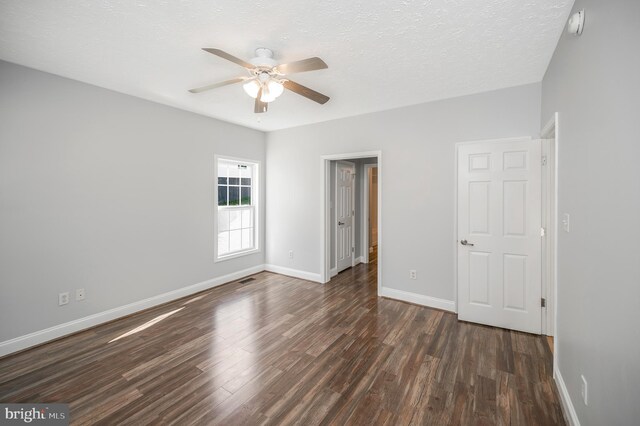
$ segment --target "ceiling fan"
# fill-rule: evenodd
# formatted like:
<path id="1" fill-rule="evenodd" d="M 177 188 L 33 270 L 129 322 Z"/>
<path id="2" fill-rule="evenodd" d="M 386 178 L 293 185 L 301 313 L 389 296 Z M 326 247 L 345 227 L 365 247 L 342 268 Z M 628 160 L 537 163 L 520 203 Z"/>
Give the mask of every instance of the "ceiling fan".
<path id="1" fill-rule="evenodd" d="M 243 82 L 243 88 L 248 95 L 255 99 L 254 113 L 263 113 L 267 111 L 268 105 L 283 93 L 284 88 L 323 105 L 331 98 L 295 82 L 285 76 L 296 73 L 323 69 L 328 67 L 326 63 L 318 57 L 314 57 L 294 62 L 278 65 L 273 58 L 273 52 L 266 48 L 258 48 L 255 52 L 256 56 L 248 62 L 233 56 L 219 49 L 211 48 L 203 48 L 203 50 L 242 66 L 248 71 L 249 76 L 244 76 L 188 90 L 192 93 L 199 93 L 216 88 L 232 84 Z"/>

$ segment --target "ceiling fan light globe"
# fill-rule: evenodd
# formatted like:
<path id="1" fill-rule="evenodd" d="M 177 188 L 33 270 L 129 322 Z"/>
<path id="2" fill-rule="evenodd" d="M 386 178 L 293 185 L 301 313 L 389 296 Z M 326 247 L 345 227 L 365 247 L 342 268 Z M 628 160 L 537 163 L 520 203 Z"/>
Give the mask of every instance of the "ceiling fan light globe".
<path id="1" fill-rule="evenodd" d="M 262 94 L 261 99 L 260 97 L 261 102 L 268 103 L 274 101 L 276 97 L 271 94 L 268 90 L 264 89 Z"/>
<path id="2" fill-rule="evenodd" d="M 284 89 L 283 85 L 277 81 L 271 80 L 268 84 L 269 93 L 273 96 L 274 99 L 278 97 L 283 93 Z"/>
<path id="3" fill-rule="evenodd" d="M 255 99 L 257 96 L 260 88 L 260 84 L 255 80 L 251 80 L 243 85 L 243 88 L 246 93 L 251 97 Z"/>

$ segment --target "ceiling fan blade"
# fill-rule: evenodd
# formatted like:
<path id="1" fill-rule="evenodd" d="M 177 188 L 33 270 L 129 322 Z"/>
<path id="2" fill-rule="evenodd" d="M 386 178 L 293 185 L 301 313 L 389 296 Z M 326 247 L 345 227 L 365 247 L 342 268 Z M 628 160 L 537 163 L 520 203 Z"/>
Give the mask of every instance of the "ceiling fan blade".
<path id="1" fill-rule="evenodd" d="M 245 81 L 247 79 L 244 77 L 240 77 L 236 78 L 220 82 L 209 85 L 196 88 L 188 90 L 190 91 L 188 92 L 195 93 L 199 93 L 220 87 Z"/>
<path id="2" fill-rule="evenodd" d="M 330 98 L 327 96 L 313 90 L 290 80 L 285 80 L 283 84 L 285 88 L 316 102 L 320 104 L 325 104 Z"/>
<path id="3" fill-rule="evenodd" d="M 328 68 L 327 64 L 321 59 L 317 57 L 314 57 L 306 59 L 286 64 L 282 64 L 275 67 L 276 72 L 286 75 L 290 74 L 303 72 L 316 70 Z"/>
<path id="4" fill-rule="evenodd" d="M 235 63 L 243 67 L 251 70 L 256 68 L 256 66 L 252 64 L 227 53 L 219 49 L 213 48 L 201 48 L 205 51 Z"/>
<path id="5" fill-rule="evenodd" d="M 260 100 L 262 95 L 262 88 L 260 88 L 258 92 L 257 96 L 255 100 L 254 113 L 263 113 L 267 112 L 268 107 L 268 103 L 263 102 Z"/>

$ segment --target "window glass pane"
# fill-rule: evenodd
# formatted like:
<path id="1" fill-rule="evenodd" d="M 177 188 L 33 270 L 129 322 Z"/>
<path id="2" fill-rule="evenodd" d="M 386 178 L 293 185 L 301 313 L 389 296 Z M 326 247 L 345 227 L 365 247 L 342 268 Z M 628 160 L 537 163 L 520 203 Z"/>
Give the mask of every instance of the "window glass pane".
<path id="1" fill-rule="evenodd" d="M 218 184 L 226 185 L 227 183 L 227 178 L 225 177 L 218 177 Z"/>
<path id="2" fill-rule="evenodd" d="M 253 219 L 252 221 L 253 214 L 253 210 L 251 209 L 246 209 L 242 210 L 242 228 L 249 228 L 253 226 Z"/>
<path id="3" fill-rule="evenodd" d="M 229 177 L 236 177 L 236 178 L 240 177 L 240 171 L 238 167 L 237 163 L 235 164 L 230 164 L 229 167 Z"/>
<path id="4" fill-rule="evenodd" d="M 239 185 L 240 183 L 240 178 L 234 177 L 230 178 L 229 179 L 229 184 L 232 185 Z"/>
<path id="5" fill-rule="evenodd" d="M 251 187 L 241 187 L 241 204 L 244 205 L 251 205 Z"/>
<path id="6" fill-rule="evenodd" d="M 241 242 L 241 230 L 235 230 L 229 232 L 229 252 L 233 252 L 236 251 L 241 250 L 242 247 Z"/>
<path id="7" fill-rule="evenodd" d="M 229 229 L 229 211 L 227 210 L 219 210 L 218 213 L 218 232 L 228 231 Z"/>
<path id="8" fill-rule="evenodd" d="M 228 166 L 227 164 L 223 162 L 219 162 L 218 167 L 218 177 L 222 177 L 226 178 L 228 175 Z"/>
<path id="9" fill-rule="evenodd" d="M 235 206 L 240 204 L 240 187 L 236 186 L 229 186 L 229 197 L 228 204 L 232 206 Z"/>
<path id="10" fill-rule="evenodd" d="M 251 178 L 242 178 L 241 180 L 241 184 L 244 185 L 250 186 L 251 184 Z"/>
<path id="11" fill-rule="evenodd" d="M 252 176 L 253 167 L 252 166 L 248 166 L 245 168 L 241 169 L 241 171 L 240 176 L 243 178 L 251 178 Z"/>
<path id="12" fill-rule="evenodd" d="M 230 218 L 230 227 L 229 229 L 233 230 L 240 229 L 241 227 L 241 211 L 237 210 L 231 210 L 230 212 L 229 210 Z"/>
<path id="13" fill-rule="evenodd" d="M 242 249 L 248 249 L 253 248 L 253 228 L 248 228 L 250 229 L 243 229 L 242 232 Z"/>
<path id="14" fill-rule="evenodd" d="M 229 252 L 229 232 L 222 232 L 218 234 L 218 255 L 223 255 Z"/>
<path id="15" fill-rule="evenodd" d="M 218 205 L 221 206 L 225 206 L 228 204 L 227 187 L 228 186 L 218 186 Z"/>

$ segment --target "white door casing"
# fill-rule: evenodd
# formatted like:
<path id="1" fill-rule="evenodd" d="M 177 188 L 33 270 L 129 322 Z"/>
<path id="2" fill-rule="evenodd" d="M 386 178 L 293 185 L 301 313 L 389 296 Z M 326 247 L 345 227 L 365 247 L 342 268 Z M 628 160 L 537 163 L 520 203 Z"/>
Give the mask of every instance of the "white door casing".
<path id="1" fill-rule="evenodd" d="M 355 235 L 354 221 L 355 211 L 355 164 L 350 162 L 342 161 L 338 161 L 336 165 L 336 189 L 335 193 L 336 219 L 336 270 L 339 272 L 349 267 L 353 266 L 354 260 L 355 243 L 354 239 Z"/>
<path id="2" fill-rule="evenodd" d="M 542 334 L 550 336 L 554 336 L 554 328 L 555 280 L 554 276 L 555 266 L 555 246 L 556 234 L 555 229 L 556 225 L 555 214 L 556 207 L 555 198 L 555 138 L 541 140 L 542 157 L 545 162 L 542 168 L 541 186 L 542 190 L 541 198 L 542 202 L 542 211 L 541 226 L 545 231 L 545 235 L 542 239 L 541 244 L 542 274 L 541 285 L 542 293 L 541 297 L 546 300 L 546 305 L 542 310 Z"/>
<path id="3" fill-rule="evenodd" d="M 539 334 L 541 330 L 541 146 L 539 141 L 531 140 L 467 143 L 458 147 L 458 224 L 457 258 L 458 272 L 458 309 L 459 319 L 489 325 Z"/>

